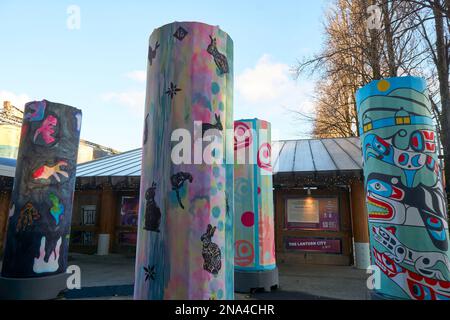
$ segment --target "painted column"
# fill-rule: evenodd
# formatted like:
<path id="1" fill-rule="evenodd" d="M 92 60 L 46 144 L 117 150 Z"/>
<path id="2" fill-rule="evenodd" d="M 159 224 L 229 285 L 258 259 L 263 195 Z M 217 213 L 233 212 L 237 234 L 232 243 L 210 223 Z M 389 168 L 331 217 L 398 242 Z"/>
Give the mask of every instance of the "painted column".
<path id="1" fill-rule="evenodd" d="M 136 262 L 135 299 L 234 299 L 233 252 L 233 103 L 233 44 L 231 38 L 217 27 L 195 22 L 175 22 L 155 30 L 150 37 L 147 76 L 147 92 L 144 123 L 142 169 Z M 232 133 L 229 139 L 225 134 L 226 129 Z"/>
<path id="2" fill-rule="evenodd" d="M 249 292 L 253 289 L 262 288 L 269 292 L 272 286 L 278 286 L 278 271 L 276 267 L 275 252 L 274 223 L 274 211 L 271 154 L 271 136 L 270 123 L 266 121 L 257 119 L 239 120 L 234 122 L 235 138 L 235 167 L 235 255 L 235 288 L 237 292 Z"/>
<path id="3" fill-rule="evenodd" d="M 6 243 L 0 283 L 0 297 L 6 295 L 10 298 L 50 298 L 57 295 L 60 290 L 64 289 L 66 272 L 72 210 L 73 195 L 76 176 L 76 163 L 82 116 L 81 111 L 72 107 L 44 100 L 27 103 L 25 107 L 13 192 L 12 193 Z M 37 285 L 41 290 L 33 290 Z"/>
<path id="4" fill-rule="evenodd" d="M 372 264 L 379 267 L 381 276 L 379 286 L 374 288 L 379 297 L 398 299 L 450 299 L 450 270 L 446 202 L 443 189 L 441 172 L 437 159 L 437 141 L 426 84 L 423 79 L 414 77 L 401 77 L 374 81 L 359 90 L 356 94 L 363 154 L 367 209 L 369 218 L 370 244 Z"/>
<path id="5" fill-rule="evenodd" d="M 368 223 L 367 212 L 365 200 L 365 191 L 363 182 L 358 180 L 353 182 L 351 185 L 351 197 L 353 233 L 355 256 L 355 267 L 359 269 L 367 269 L 370 265 L 370 255 L 369 242 Z"/>

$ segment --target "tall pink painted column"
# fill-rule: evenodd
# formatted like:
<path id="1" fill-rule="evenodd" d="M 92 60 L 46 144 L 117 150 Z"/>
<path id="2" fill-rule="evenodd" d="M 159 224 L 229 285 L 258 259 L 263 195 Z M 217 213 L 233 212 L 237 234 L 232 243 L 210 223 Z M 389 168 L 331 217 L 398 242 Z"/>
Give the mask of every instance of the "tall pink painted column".
<path id="1" fill-rule="evenodd" d="M 175 22 L 155 30 L 150 37 L 147 76 L 147 95 L 146 99 L 138 234 L 134 299 L 234 299 L 233 276 L 233 164 L 226 163 L 226 158 L 233 158 L 233 137 L 228 138 L 225 132 L 233 129 L 233 44 L 231 38 L 217 27 L 195 22 Z"/>

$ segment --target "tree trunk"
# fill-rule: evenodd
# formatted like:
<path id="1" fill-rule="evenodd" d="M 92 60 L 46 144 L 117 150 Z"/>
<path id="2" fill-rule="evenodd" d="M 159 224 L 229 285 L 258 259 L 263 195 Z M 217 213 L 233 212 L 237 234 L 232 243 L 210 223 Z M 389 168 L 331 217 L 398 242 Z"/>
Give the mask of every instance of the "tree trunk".
<path id="1" fill-rule="evenodd" d="M 434 8 L 433 10 L 435 22 L 436 40 L 436 66 L 438 77 L 442 111 L 441 118 L 441 127 L 442 129 L 441 136 L 444 152 L 445 180 L 448 204 L 450 201 L 450 126 L 450 107 L 449 68 L 448 53 L 446 44 L 446 40 L 444 28 L 444 22 L 443 13 L 438 8 Z"/>
<path id="2" fill-rule="evenodd" d="M 380 53 L 380 31 L 375 29 L 368 29 L 368 33 L 365 37 L 366 45 L 368 49 L 367 56 L 368 63 L 371 68 L 372 72 L 372 80 L 377 80 L 382 78 L 381 72 Z M 368 0 L 362 0 L 361 7 L 365 9 L 370 5 L 376 4 L 374 0 L 366 1 Z M 363 10 L 365 17 L 365 22 L 369 18 L 369 14 Z"/>
<path id="3" fill-rule="evenodd" d="M 393 36 L 391 22 L 389 6 L 389 1 L 385 0 L 382 4 L 383 24 L 384 24 L 385 40 L 387 52 L 387 61 L 389 72 L 389 77 L 397 77 L 397 66 L 395 57 L 395 53 L 393 40 Z"/>

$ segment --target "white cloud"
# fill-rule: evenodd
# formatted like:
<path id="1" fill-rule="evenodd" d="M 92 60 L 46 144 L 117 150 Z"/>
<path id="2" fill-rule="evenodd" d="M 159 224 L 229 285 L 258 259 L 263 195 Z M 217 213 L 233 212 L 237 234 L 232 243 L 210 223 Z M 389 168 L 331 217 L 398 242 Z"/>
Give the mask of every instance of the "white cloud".
<path id="1" fill-rule="evenodd" d="M 128 72 L 124 76 L 127 78 L 141 83 L 132 89 L 128 89 L 120 91 L 114 91 L 106 92 L 100 95 L 101 99 L 104 101 L 118 106 L 125 107 L 137 114 L 141 115 L 143 111 L 145 103 L 145 93 L 146 71 L 142 70 L 136 70 Z M 141 88 L 143 89 L 136 89 Z"/>
<path id="2" fill-rule="evenodd" d="M 305 131 L 307 133 L 309 124 L 296 122 L 294 119 L 296 115 L 288 110 L 298 110 L 308 114 L 313 111 L 312 95 L 314 88 L 314 82 L 303 80 L 295 80 L 292 73 L 289 65 L 279 62 L 274 61 L 269 55 L 265 54 L 256 63 L 254 67 L 248 68 L 236 76 L 236 94 L 235 118 L 258 118 L 270 121 L 272 124 L 272 131 L 278 131 L 281 138 L 285 139 L 303 136 Z"/>
<path id="3" fill-rule="evenodd" d="M 145 103 L 145 91 L 141 90 L 127 90 L 129 91 L 115 92 L 109 92 L 105 93 L 101 96 L 102 100 L 127 107 L 133 111 L 137 113 L 142 114 Z"/>
<path id="4" fill-rule="evenodd" d="M 286 84 L 289 83 L 289 68 L 286 64 L 272 62 L 270 56 L 264 54 L 257 62 L 255 67 L 245 69 L 236 79 L 236 87 L 240 94 L 242 94 L 245 99 L 251 102 L 258 102 L 276 99 L 285 89 Z"/>
<path id="5" fill-rule="evenodd" d="M 2 107 L 3 105 L 3 101 L 10 101 L 12 105 L 22 110 L 23 110 L 26 103 L 32 101 L 32 100 L 28 95 L 23 93 L 19 94 L 4 90 L 0 90 L 0 103 Z"/>
<path id="6" fill-rule="evenodd" d="M 140 82 L 145 82 L 146 80 L 147 74 L 146 76 L 146 71 L 142 70 L 134 70 L 136 71 L 132 71 L 126 74 L 126 78 L 127 77 L 133 80 Z"/>
<path id="7" fill-rule="evenodd" d="M 314 82 L 302 80 L 295 80 L 290 70 L 290 66 L 281 62 L 274 61 L 269 55 L 265 54 L 251 67 L 236 75 L 236 95 L 234 113 L 234 119 L 251 118 L 259 118 L 271 122 L 274 139 L 287 139 L 305 137 L 305 133 L 310 130 L 310 123 L 301 123 L 295 121 L 296 115 L 288 110 L 300 110 L 305 113 L 309 113 L 313 111 L 312 95 L 314 87 Z M 101 97 L 103 101 L 132 110 L 135 114 L 142 115 L 145 102 L 145 87 L 146 71 L 135 70 L 126 74 L 127 78 L 140 82 L 143 86 L 142 90 L 133 89 L 103 93 Z"/>

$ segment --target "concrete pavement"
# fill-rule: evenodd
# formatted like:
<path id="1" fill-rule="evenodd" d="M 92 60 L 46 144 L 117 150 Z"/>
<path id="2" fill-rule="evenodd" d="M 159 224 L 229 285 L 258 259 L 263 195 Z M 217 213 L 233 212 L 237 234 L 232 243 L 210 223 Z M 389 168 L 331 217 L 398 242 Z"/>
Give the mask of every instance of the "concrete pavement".
<path id="1" fill-rule="evenodd" d="M 354 300 L 366 300 L 370 299 L 366 286 L 367 275 L 365 270 L 359 270 L 349 266 L 336 266 L 300 264 L 296 265 L 278 264 L 279 272 L 280 288 L 269 293 L 259 292 L 248 294 L 235 293 L 235 300 L 314 300 L 331 299 Z M 60 298 L 64 299 L 132 299 L 134 276 L 134 257 L 113 254 L 106 256 L 88 255 L 71 253 L 69 257 L 69 265 L 78 265 L 81 270 L 81 290 L 71 290 L 64 293 Z"/>
<path id="2" fill-rule="evenodd" d="M 367 276 L 364 270 L 359 270 L 349 266 L 299 265 L 279 264 L 279 270 L 280 288 L 269 293 L 258 292 L 250 294 L 236 294 L 236 300 L 255 300 L 278 299 L 288 300 L 292 299 L 299 300 L 333 299 L 356 300 L 365 300 L 370 298 L 366 288 L 366 280 Z M 71 253 L 68 265 L 78 265 L 81 269 L 81 278 L 82 290 L 74 290 L 65 294 L 66 298 L 71 299 L 86 298 L 91 299 L 95 298 L 108 299 L 131 299 L 134 277 L 134 258 L 115 254 L 106 256 L 86 255 Z"/>

